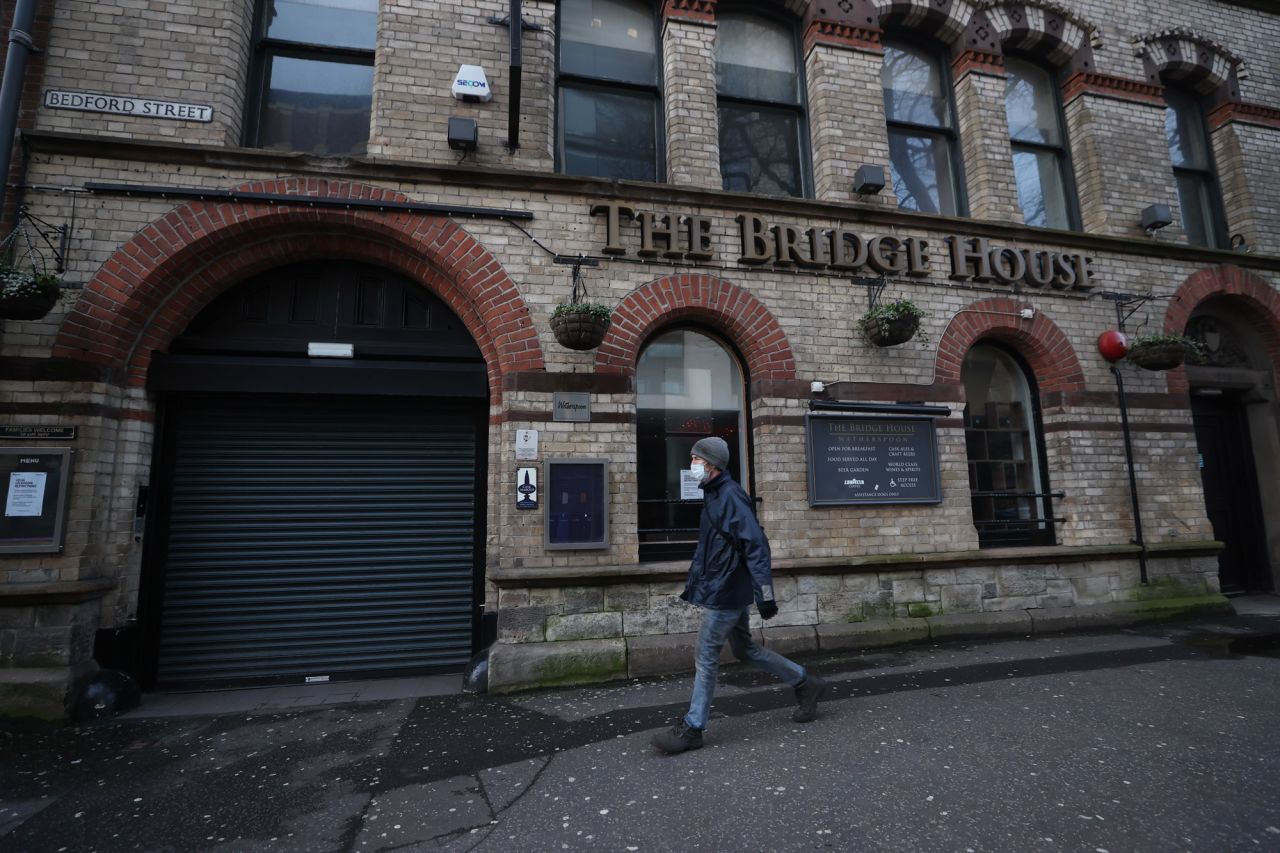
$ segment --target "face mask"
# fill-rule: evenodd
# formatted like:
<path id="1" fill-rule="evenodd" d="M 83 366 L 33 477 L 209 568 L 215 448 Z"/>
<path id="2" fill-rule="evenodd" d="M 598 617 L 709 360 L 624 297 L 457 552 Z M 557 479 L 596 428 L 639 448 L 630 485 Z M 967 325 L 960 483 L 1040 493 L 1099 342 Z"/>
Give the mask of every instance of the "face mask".
<path id="1" fill-rule="evenodd" d="M 691 473 L 701 482 L 705 482 L 707 475 L 705 466 L 701 463 L 691 463 Z"/>

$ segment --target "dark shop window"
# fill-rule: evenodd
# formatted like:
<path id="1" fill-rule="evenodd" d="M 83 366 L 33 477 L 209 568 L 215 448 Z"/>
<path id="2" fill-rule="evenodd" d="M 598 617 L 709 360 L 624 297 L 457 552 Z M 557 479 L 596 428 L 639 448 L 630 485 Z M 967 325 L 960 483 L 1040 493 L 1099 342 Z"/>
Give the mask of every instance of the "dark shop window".
<path id="1" fill-rule="evenodd" d="M 1165 93 L 1166 100 L 1165 129 L 1176 182 L 1183 227 L 1191 244 L 1222 248 L 1228 244 L 1221 197 L 1216 178 L 1211 146 L 1200 100 L 1184 90 L 1166 86 Z"/>
<path id="2" fill-rule="evenodd" d="M 805 118 L 798 38 L 794 26 L 779 19 L 743 12 L 726 11 L 717 14 L 716 59 L 721 170 L 724 190 L 795 196 L 805 196 L 807 187 Z"/>
<path id="3" fill-rule="evenodd" d="M 974 520 L 981 548 L 1055 544 L 1051 506 L 1045 470 L 1036 394 L 1024 368 L 1014 356 L 998 346 L 979 343 L 968 352 L 961 371 L 967 399 L 964 415 L 968 469 Z"/>
<path id="4" fill-rule="evenodd" d="M 370 124 L 375 40 L 378 0 L 259 0 L 255 25 L 255 46 L 245 141 L 251 147 L 321 154 L 361 154 L 366 151 Z"/>
<path id="5" fill-rule="evenodd" d="M 562 0 L 559 10 L 558 81 L 558 169 L 565 174 L 617 179 L 657 181 L 660 173 L 659 126 L 659 69 L 657 19 L 653 3 L 634 0 Z"/>
<path id="6" fill-rule="evenodd" d="M 890 151 L 890 163 L 894 190 L 901 208 L 923 212 L 963 216 L 966 212 L 960 189 L 959 158 L 950 77 L 936 50 L 902 42 L 885 41 L 881 79 Z"/>
<path id="7" fill-rule="evenodd" d="M 1059 88 L 1051 72 L 1031 62 L 1013 57 L 1006 57 L 1005 107 L 1019 198 L 1026 225 L 1063 229 L 1078 228 L 1078 219 L 1060 101 Z"/>
<path id="8" fill-rule="evenodd" d="M 637 365 L 637 471 L 639 502 L 638 518 L 640 557 L 644 560 L 676 559 L 691 556 L 696 543 L 702 506 L 701 493 L 690 479 L 690 453 L 696 440 L 713 435 L 724 439 L 730 448 L 729 473 L 747 488 L 745 457 L 745 388 L 743 372 L 735 355 L 721 341 L 693 329 L 678 329 L 659 334 L 646 345 Z"/>

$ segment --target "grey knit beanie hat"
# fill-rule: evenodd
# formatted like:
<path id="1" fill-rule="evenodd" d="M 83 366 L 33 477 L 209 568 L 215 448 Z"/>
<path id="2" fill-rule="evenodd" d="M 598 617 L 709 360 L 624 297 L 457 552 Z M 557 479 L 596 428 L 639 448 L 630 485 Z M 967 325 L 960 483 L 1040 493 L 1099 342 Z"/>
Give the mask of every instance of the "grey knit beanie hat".
<path id="1" fill-rule="evenodd" d="M 719 470 L 726 470 L 729 460 L 729 448 L 726 442 L 721 438 L 712 436 L 701 439 L 695 443 L 692 449 L 692 454 L 700 457 Z"/>

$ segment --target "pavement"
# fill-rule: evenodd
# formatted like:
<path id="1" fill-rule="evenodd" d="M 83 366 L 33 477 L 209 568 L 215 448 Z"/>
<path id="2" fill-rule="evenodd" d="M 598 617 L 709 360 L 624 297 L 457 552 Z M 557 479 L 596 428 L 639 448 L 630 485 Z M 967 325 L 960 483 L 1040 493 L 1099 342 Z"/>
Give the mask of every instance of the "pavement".
<path id="1" fill-rule="evenodd" d="M 692 849 L 954 851 L 1280 851 L 1280 597 L 1235 599 L 1237 615 L 1090 633 L 938 643 L 801 659 L 833 684 L 816 722 L 799 726 L 789 720 L 794 697 L 763 674 L 737 667 L 724 670 L 703 750 L 675 756 L 658 755 L 647 741 L 685 710 L 690 677 L 644 679 L 591 687 L 494 696 L 461 695 L 459 679 L 410 679 L 196 694 L 148 695 L 140 709 L 110 722 L 39 732 L 0 732 L 0 851 L 552 851 L 556 850 L 683 851 Z"/>

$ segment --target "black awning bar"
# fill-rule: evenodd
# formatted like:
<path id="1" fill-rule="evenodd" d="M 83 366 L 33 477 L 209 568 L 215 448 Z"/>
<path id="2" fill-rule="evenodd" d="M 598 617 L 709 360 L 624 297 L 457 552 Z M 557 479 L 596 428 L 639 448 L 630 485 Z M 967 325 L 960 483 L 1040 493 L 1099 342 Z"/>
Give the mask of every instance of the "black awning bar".
<path id="1" fill-rule="evenodd" d="M 534 219 L 533 212 L 439 204 L 353 198 L 340 198 L 197 188 L 87 182 L 84 189 L 93 194 L 170 199 L 178 199 L 276 205 L 283 204 L 310 207 L 371 210 L 383 212 L 405 212 L 459 217 L 528 220 Z"/>
<path id="2" fill-rule="evenodd" d="M 1017 498 L 1041 498 L 1050 497 L 1056 499 L 1065 499 L 1065 492 L 1054 492 L 1050 493 L 1030 492 L 1000 491 L 971 491 L 971 497 Z"/>
<path id="3" fill-rule="evenodd" d="M 952 414 L 949 406 L 933 406 L 924 404 L 904 403 L 864 403 L 840 401 L 811 400 L 808 407 L 813 411 L 835 411 L 903 415 L 922 415 L 944 417 Z"/>

